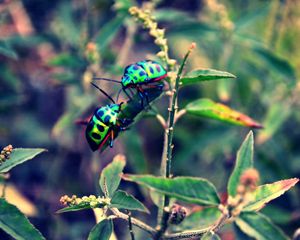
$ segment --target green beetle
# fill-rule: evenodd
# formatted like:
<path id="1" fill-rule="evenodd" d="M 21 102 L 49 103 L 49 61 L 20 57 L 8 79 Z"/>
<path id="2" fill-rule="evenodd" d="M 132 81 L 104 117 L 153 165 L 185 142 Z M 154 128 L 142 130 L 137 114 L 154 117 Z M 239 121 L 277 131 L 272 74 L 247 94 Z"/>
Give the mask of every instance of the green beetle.
<path id="1" fill-rule="evenodd" d="M 94 80 L 105 80 L 114 82 L 121 83 L 123 92 L 130 98 L 130 96 L 126 90 L 130 88 L 135 88 L 137 91 L 141 99 L 141 104 L 143 107 L 144 99 L 145 97 L 148 103 L 149 103 L 148 97 L 146 91 L 141 87 L 147 85 L 151 83 L 159 82 L 167 77 L 167 72 L 162 66 L 162 65 L 155 61 L 151 60 L 143 60 L 129 65 L 124 69 L 124 73 L 121 81 L 114 80 L 105 78 L 94 78 Z M 155 88 L 162 88 L 163 84 L 160 83 L 150 87 Z"/>
<path id="2" fill-rule="evenodd" d="M 96 85 L 92 83 L 91 84 L 104 94 L 107 98 L 111 100 L 113 104 L 109 104 L 105 106 L 96 109 L 93 115 L 87 123 L 85 134 L 87 140 L 90 147 L 94 152 L 98 149 L 101 150 L 102 146 L 108 141 L 110 141 L 110 147 L 113 147 L 114 138 L 120 131 L 125 130 L 124 125 L 126 121 L 125 119 L 119 119 L 118 116 L 121 110 L 121 107 L 123 103 L 117 104 L 115 102 L 110 96 Z"/>

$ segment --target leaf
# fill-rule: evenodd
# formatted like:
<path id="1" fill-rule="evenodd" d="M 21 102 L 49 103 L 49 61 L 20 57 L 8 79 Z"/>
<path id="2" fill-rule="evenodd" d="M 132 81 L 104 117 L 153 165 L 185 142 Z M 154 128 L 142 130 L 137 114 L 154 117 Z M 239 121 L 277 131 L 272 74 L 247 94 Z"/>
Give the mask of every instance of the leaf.
<path id="1" fill-rule="evenodd" d="M 187 177 L 177 177 L 170 179 L 148 175 L 123 175 L 123 179 L 130 181 L 133 181 L 146 186 L 159 192 L 169 196 L 186 202 L 193 203 L 200 205 L 218 205 L 220 202 L 218 195 L 215 188 L 212 183 L 206 180 L 201 178 Z"/>
<path id="2" fill-rule="evenodd" d="M 17 240 L 40 240 L 45 239 L 41 234 L 29 221 L 24 214 L 20 212 L 18 208 L 11 204 L 7 203 L 5 199 L 4 198 L 0 198 L 0 228 Z"/>
<path id="3" fill-rule="evenodd" d="M 272 104 L 268 110 L 264 122 L 263 120 L 263 124 L 265 127 L 259 134 L 257 140 L 257 142 L 261 144 L 265 142 L 273 136 L 284 123 L 290 115 L 291 113 L 291 108 L 289 105 L 282 102 L 277 102 Z"/>
<path id="4" fill-rule="evenodd" d="M 267 206 L 263 208 L 260 212 L 265 215 L 269 217 L 275 224 L 286 225 L 290 223 L 291 221 L 295 219 L 294 217 L 294 213 L 289 211 L 289 210 L 284 208 L 284 205 L 283 207 L 279 207 L 275 205 L 267 205 Z"/>
<path id="5" fill-rule="evenodd" d="M 88 240 L 109 240 L 113 230 L 113 223 L 111 219 L 105 219 L 103 220 L 94 226 L 90 233 L 89 232 Z"/>
<path id="6" fill-rule="evenodd" d="M 274 52 L 264 48 L 261 48 L 257 47 L 259 48 L 254 48 L 254 52 L 263 59 L 267 65 L 268 63 L 269 69 L 270 67 L 269 71 L 278 73 L 284 77 L 286 82 L 289 87 L 294 87 L 297 81 L 295 70 L 292 65 L 288 62 L 288 60 L 282 58 L 276 55 L 275 54 Z"/>
<path id="7" fill-rule="evenodd" d="M 250 203 L 245 206 L 244 211 L 255 211 L 259 210 L 265 206 L 265 204 L 276 198 L 280 196 L 296 184 L 299 180 L 300 179 L 294 178 L 290 179 L 288 179 L 279 181 L 269 184 L 262 185 L 257 188 L 251 195 L 255 198 Z"/>
<path id="8" fill-rule="evenodd" d="M 247 32 L 247 28 L 248 29 L 251 27 L 257 27 L 258 20 L 259 21 L 263 21 L 264 18 L 268 16 L 270 9 L 270 5 L 267 1 L 266 3 L 264 2 L 255 9 L 252 10 L 247 13 L 243 14 L 240 18 L 235 21 L 235 25 L 234 32 Z"/>
<path id="9" fill-rule="evenodd" d="M 133 196 L 129 194 L 124 191 L 119 190 L 115 192 L 111 200 L 111 204 L 110 207 L 114 208 L 131 210 L 135 210 L 143 212 L 149 213 L 149 210 L 138 200 Z"/>
<path id="10" fill-rule="evenodd" d="M 254 167 L 253 166 L 253 156 L 254 146 L 253 133 L 254 132 L 250 131 L 241 146 L 237 153 L 236 162 L 234 169 L 229 179 L 227 188 L 228 190 L 228 194 L 233 197 L 235 196 L 240 179 L 241 176 L 246 169 Z"/>
<path id="11" fill-rule="evenodd" d="M 124 158 L 123 155 L 117 155 L 114 159 L 112 163 L 108 164 L 103 170 L 101 174 L 99 183 L 102 190 L 106 197 L 111 197 L 117 189 L 119 185 L 121 180 L 121 176 L 120 176 L 124 168 L 126 163 Z"/>
<path id="12" fill-rule="evenodd" d="M 200 210 L 196 211 L 193 212 L 186 217 L 182 223 L 178 226 L 179 230 L 189 230 L 202 229 L 207 228 L 211 226 L 218 220 L 221 215 L 221 213 L 219 209 L 215 207 L 211 207 L 213 208 L 204 208 Z"/>
<path id="13" fill-rule="evenodd" d="M 204 234 L 201 238 L 201 240 L 221 240 L 221 238 L 216 234 L 212 232 L 208 232 Z"/>
<path id="14" fill-rule="evenodd" d="M 233 78 L 237 78 L 233 74 L 226 72 L 221 71 L 212 69 L 200 69 L 198 70 L 194 70 L 188 73 L 180 79 L 180 83 L 185 86 L 185 85 L 192 84 L 204 81 L 208 81 L 222 79 Z"/>
<path id="15" fill-rule="evenodd" d="M 30 160 L 36 156 L 37 155 L 45 151 L 47 151 L 46 149 L 38 148 L 14 148 L 12 152 L 9 159 L 0 165 L 0 173 L 8 172 L 10 170 L 14 167 L 26 161 Z"/>
<path id="16" fill-rule="evenodd" d="M 276 226 L 265 216 L 261 214 L 254 212 L 242 212 L 235 222 L 240 229 L 241 230 L 246 234 L 258 240 L 286 240 L 289 238 Z"/>
<path id="17" fill-rule="evenodd" d="M 59 66 L 71 68 L 77 68 L 77 69 L 83 66 L 84 66 L 84 62 L 82 62 L 80 58 L 76 57 L 73 55 L 69 53 L 65 52 L 66 53 L 62 53 L 50 59 L 47 63 L 51 66 Z"/>
<path id="18" fill-rule="evenodd" d="M 18 57 L 15 51 L 12 49 L 11 48 L 7 42 L 3 40 L 0 40 L 0 54 L 13 59 L 16 60 L 18 59 Z"/>
<path id="19" fill-rule="evenodd" d="M 252 238 L 247 235 L 242 231 L 240 229 L 236 224 L 237 223 L 233 223 L 233 231 L 234 229 L 235 240 L 253 240 L 253 238 Z"/>
<path id="20" fill-rule="evenodd" d="M 161 21 L 167 22 L 171 22 L 171 23 L 180 19 L 184 20 L 184 22 L 193 21 L 193 19 L 190 14 L 189 14 L 186 12 L 178 10 L 176 10 L 173 8 L 165 8 L 161 9 L 155 10 L 154 15 L 158 22 L 163 22 Z"/>
<path id="21" fill-rule="evenodd" d="M 38 211 L 36 206 L 28 199 L 12 184 L 5 183 L 7 179 L 0 179 L 4 182 L 0 184 L 0 192 L 6 191 L 5 192 L 5 200 L 9 203 L 15 206 L 24 214 L 29 217 L 37 217 L 38 215 Z"/>
<path id="22" fill-rule="evenodd" d="M 61 209 L 55 212 L 58 214 L 67 212 L 71 212 L 83 210 L 89 209 L 93 208 L 89 205 L 91 204 L 83 204 L 81 205 L 69 206 Z"/>
<path id="23" fill-rule="evenodd" d="M 101 50 L 106 49 L 107 45 L 112 41 L 114 37 L 120 29 L 126 17 L 126 14 L 121 14 L 111 20 L 101 28 L 101 29 L 97 34 L 95 41 Z"/>
<path id="24" fill-rule="evenodd" d="M 255 121 L 249 117 L 239 112 L 232 109 L 225 105 L 220 103 L 216 103 L 209 99 L 199 99 L 197 100 L 192 102 L 185 106 L 187 113 L 198 116 L 214 119 L 215 119 L 222 122 L 232 123 L 231 124 L 243 126 L 255 128 L 261 128 L 262 126 L 261 124 Z"/>

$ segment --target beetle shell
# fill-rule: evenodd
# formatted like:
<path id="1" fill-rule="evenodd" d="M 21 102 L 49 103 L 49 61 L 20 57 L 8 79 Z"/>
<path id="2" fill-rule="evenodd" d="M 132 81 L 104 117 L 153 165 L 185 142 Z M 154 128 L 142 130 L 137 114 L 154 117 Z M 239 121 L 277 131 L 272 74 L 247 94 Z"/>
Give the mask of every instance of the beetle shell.
<path id="1" fill-rule="evenodd" d="M 107 141 L 108 137 L 116 124 L 117 124 L 117 116 L 120 110 L 120 105 L 118 104 L 112 104 L 96 109 L 96 110 L 94 114 L 91 118 L 86 128 L 86 133 L 85 131 L 86 138 L 92 150 L 95 151 L 100 147 L 103 142 L 103 141 Z"/>
<path id="2" fill-rule="evenodd" d="M 143 60 L 145 61 L 140 61 L 134 64 L 132 64 L 126 67 L 124 71 L 124 74 L 121 81 L 123 86 L 123 87 L 127 88 L 129 87 L 133 87 L 138 84 L 145 84 L 153 82 L 158 81 L 166 77 L 167 71 L 158 63 L 154 61 L 150 60 Z"/>

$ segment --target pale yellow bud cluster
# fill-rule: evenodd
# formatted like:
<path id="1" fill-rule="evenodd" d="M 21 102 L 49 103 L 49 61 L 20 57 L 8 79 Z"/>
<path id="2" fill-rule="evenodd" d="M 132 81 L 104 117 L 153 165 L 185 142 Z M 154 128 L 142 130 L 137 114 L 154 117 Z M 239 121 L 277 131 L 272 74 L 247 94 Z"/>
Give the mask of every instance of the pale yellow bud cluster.
<path id="1" fill-rule="evenodd" d="M 11 145 L 9 145 L 5 147 L 1 150 L 0 157 L 0 165 L 4 162 L 10 158 L 10 155 L 13 149 L 13 146 Z"/>
<path id="2" fill-rule="evenodd" d="M 237 192 L 236 196 L 233 197 L 229 196 L 227 201 L 228 209 L 230 209 L 230 212 L 231 216 L 235 217 L 239 215 L 243 209 L 249 202 L 253 200 L 253 192 L 257 187 L 257 185 L 259 181 L 259 174 L 257 170 L 253 168 L 251 168 L 244 171 L 244 172 L 240 178 L 240 180 L 239 184 L 237 188 Z"/>
<path id="3" fill-rule="evenodd" d="M 60 203 L 63 205 L 71 207 L 76 206 L 89 206 L 92 208 L 104 207 L 105 206 L 110 204 L 110 200 L 103 197 L 92 195 L 88 196 L 84 196 L 80 198 L 75 195 L 73 195 L 70 197 L 67 195 L 65 195 L 60 198 Z"/>
<path id="4" fill-rule="evenodd" d="M 139 21 L 143 23 L 143 27 L 147 29 L 149 29 L 149 33 L 152 37 L 156 38 L 155 39 L 154 43 L 160 47 L 161 51 L 158 52 L 157 55 L 160 59 L 166 63 L 170 69 L 174 68 L 176 64 L 176 60 L 172 59 L 169 58 L 168 53 L 168 47 L 167 40 L 165 37 L 165 29 L 162 29 L 158 28 L 158 25 L 154 17 L 151 13 L 151 10 L 147 9 L 141 9 L 135 6 L 129 9 L 129 13 L 133 16 Z"/>
<path id="5" fill-rule="evenodd" d="M 217 19 L 221 28 L 225 30 L 232 31 L 234 28 L 234 23 L 229 19 L 228 12 L 225 6 L 217 1 L 218 0 L 206 0 L 205 2 L 208 9 L 217 16 Z"/>

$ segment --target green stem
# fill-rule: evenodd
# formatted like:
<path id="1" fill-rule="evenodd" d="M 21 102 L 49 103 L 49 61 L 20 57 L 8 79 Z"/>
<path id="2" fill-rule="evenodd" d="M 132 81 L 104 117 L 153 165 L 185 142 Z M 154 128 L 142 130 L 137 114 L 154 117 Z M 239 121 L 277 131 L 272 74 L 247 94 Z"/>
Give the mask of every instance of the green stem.
<path id="1" fill-rule="evenodd" d="M 168 118 L 168 126 L 165 132 L 165 137 L 163 154 L 161 167 L 162 167 L 161 171 L 163 175 L 167 178 L 171 178 L 172 157 L 173 145 L 174 123 L 174 119 L 178 108 L 177 103 L 178 91 L 179 87 L 179 83 L 183 69 L 188 57 L 191 52 L 191 49 L 189 49 L 184 58 L 178 71 L 175 82 L 175 87 L 173 88 L 171 97 L 170 101 L 170 105 L 168 109 L 169 113 Z M 168 220 L 169 212 L 164 208 L 168 207 L 170 200 L 168 196 L 164 196 L 163 205 L 163 211 L 162 215 L 160 219 L 160 224 L 158 228 L 158 232 L 156 238 L 158 239 L 163 235 L 166 230 L 168 226 Z"/>

